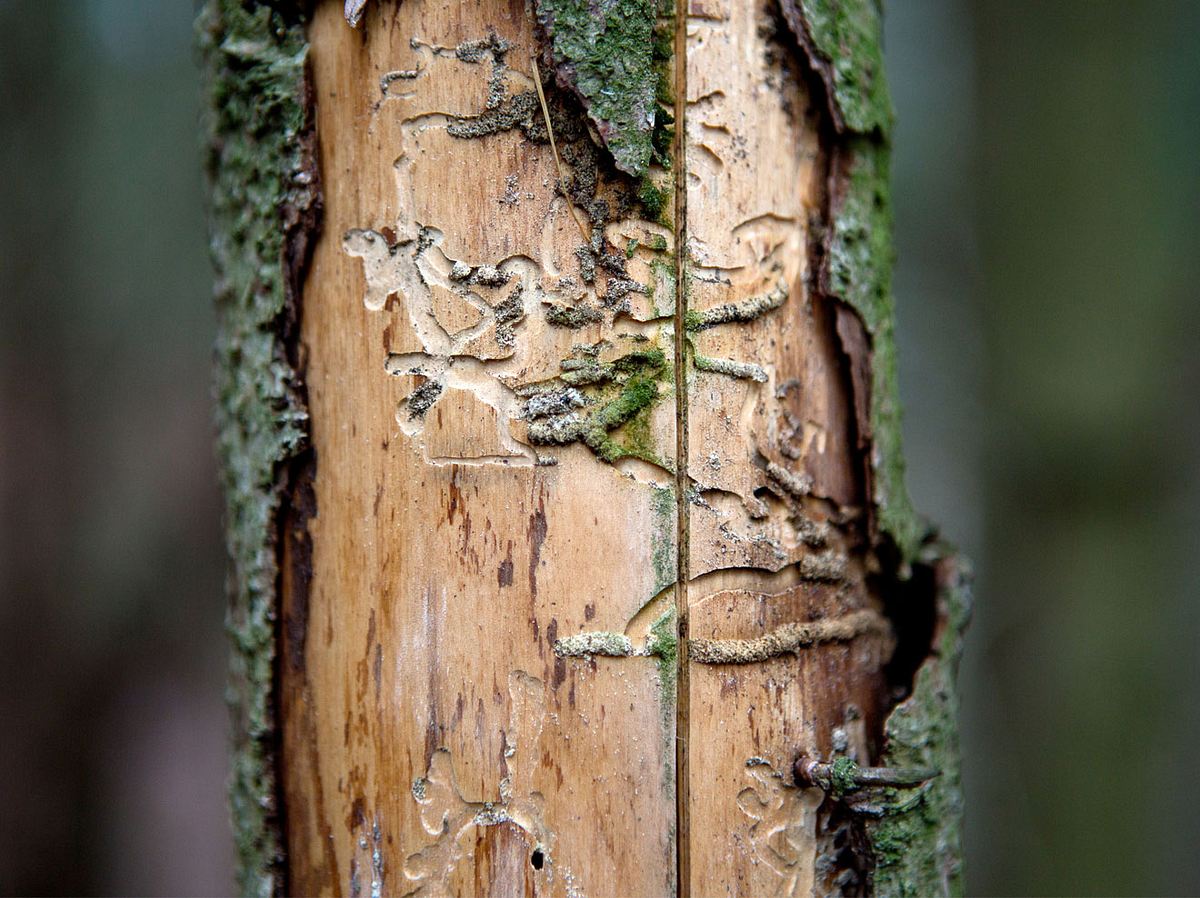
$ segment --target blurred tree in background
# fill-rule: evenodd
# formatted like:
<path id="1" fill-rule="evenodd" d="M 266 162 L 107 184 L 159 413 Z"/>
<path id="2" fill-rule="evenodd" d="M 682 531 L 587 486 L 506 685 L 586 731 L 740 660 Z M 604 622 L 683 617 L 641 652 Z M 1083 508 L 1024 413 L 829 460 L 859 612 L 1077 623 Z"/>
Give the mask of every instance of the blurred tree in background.
<path id="1" fill-rule="evenodd" d="M 0 589 L 0 893 L 221 894 L 233 888 L 224 798 L 225 758 L 223 567 L 209 394 L 213 316 L 205 237 L 197 112 L 199 105 L 189 3 L 130 0 L 0 2 Z"/>
<path id="2" fill-rule="evenodd" d="M 898 0 L 889 4 L 889 64 L 898 110 L 896 185 L 901 376 L 913 498 L 976 558 L 979 573 L 975 622 L 965 656 L 963 732 L 968 888 L 975 894 L 1196 894 L 1200 887 L 1200 822 L 1191 750 L 1200 735 L 1200 403 L 1200 289 L 1200 4 L 1183 1 Z"/>
<path id="3" fill-rule="evenodd" d="M 1200 353 L 1200 5 L 1188 0 L 892 0 L 887 53 L 899 122 L 895 165 L 899 314 L 910 480 L 916 502 L 975 558 L 981 576 L 963 680 L 968 882 L 971 894 L 1183 894 L 1200 892 L 1200 820 L 1190 751 L 1200 738 Z M 0 0 L 0 722 L 0 893 L 221 893 L 232 887 L 225 809 L 223 570 L 209 407 L 212 316 L 206 254 L 190 3 L 153 0 Z"/>

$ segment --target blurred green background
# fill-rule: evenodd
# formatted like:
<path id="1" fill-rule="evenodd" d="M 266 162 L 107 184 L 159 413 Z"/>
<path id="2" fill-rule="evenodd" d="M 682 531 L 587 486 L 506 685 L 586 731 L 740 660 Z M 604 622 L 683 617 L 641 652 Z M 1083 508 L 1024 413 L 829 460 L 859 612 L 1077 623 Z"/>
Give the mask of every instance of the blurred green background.
<path id="1" fill-rule="evenodd" d="M 973 556 L 980 576 L 963 680 L 968 882 L 972 895 L 1200 893 L 1200 793 L 1190 752 L 1200 739 L 1200 352 L 1200 4 L 1181 0 L 892 0 L 886 48 L 899 121 L 895 162 L 899 319 L 911 489 L 918 504 Z M 0 757 L 0 893 L 222 894 L 233 888 L 225 817 L 223 563 L 209 410 L 210 304 L 197 126 L 199 97 L 187 0 L 0 0 Z"/>

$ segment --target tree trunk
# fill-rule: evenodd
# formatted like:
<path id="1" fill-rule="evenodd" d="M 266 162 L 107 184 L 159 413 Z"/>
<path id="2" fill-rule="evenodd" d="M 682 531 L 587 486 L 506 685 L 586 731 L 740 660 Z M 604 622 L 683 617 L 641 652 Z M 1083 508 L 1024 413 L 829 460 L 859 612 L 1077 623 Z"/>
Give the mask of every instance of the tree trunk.
<path id="1" fill-rule="evenodd" d="M 904 492 L 892 343 L 887 147 L 890 119 L 874 0 L 693 0 L 677 12 L 660 0 L 315 3 L 313 9 L 213 0 L 201 20 L 212 94 L 213 241 L 222 327 L 217 357 L 220 441 L 228 500 L 236 736 L 232 800 L 246 892 L 316 894 L 762 895 L 933 894 L 960 890 L 953 672 L 965 611 L 963 573 L 912 514 Z"/>

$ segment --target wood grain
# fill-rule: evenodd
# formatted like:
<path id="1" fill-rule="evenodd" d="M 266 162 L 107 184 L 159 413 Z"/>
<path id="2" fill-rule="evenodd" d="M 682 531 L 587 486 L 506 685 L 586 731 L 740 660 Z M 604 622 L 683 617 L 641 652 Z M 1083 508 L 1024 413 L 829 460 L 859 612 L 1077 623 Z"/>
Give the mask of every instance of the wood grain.
<path id="1" fill-rule="evenodd" d="M 772 22 L 772 4 L 706 0 L 692 3 L 687 33 L 687 165 L 691 319 L 723 307 L 745 308 L 780 289 L 787 298 L 752 321 L 716 325 L 690 334 L 695 357 L 751 365 L 761 380 L 696 369 L 690 377 L 688 407 L 688 473 L 698 493 L 690 508 L 689 638 L 754 640 L 788 623 L 829 620 L 877 607 L 866 589 L 860 523 L 863 495 L 849 383 L 839 353 L 832 310 L 809 289 L 811 225 L 821 214 L 824 169 L 814 112 L 795 58 L 763 25 Z M 852 640 L 823 642 L 755 664 L 691 664 L 689 714 L 691 894 L 700 895 L 829 894 L 840 864 L 817 865 L 836 856 L 818 811 L 823 796 L 794 789 L 789 770 L 798 751 L 828 757 L 835 727 L 842 730 L 848 749 L 865 761 L 877 747 L 866 740 L 876 730 L 883 698 L 881 670 L 892 647 L 887 635 L 865 634 Z"/>
<path id="2" fill-rule="evenodd" d="M 679 545 L 688 545 L 686 603 L 691 639 L 752 640 L 783 626 L 877 610 L 861 528 L 865 494 L 849 384 L 832 310 L 809 294 L 810 228 L 824 198 L 821 147 L 804 80 L 786 46 L 771 36 L 768 4 L 693 0 L 686 13 L 686 68 L 675 77 L 686 98 L 687 315 L 675 320 L 674 228 L 643 219 L 603 170 L 595 196 L 614 209 L 591 256 L 558 182 L 587 167 L 586 128 L 572 134 L 569 102 L 551 96 L 566 172 L 554 163 L 540 106 L 530 113 L 536 32 L 524 1 L 372 3 L 355 31 L 332 0 L 317 5 L 310 31 L 325 221 L 304 288 L 302 332 L 314 459 L 291 493 L 282 538 L 281 764 L 290 893 L 318 895 L 799 895 L 832 890 L 820 861 L 836 837 L 820 791 L 795 789 L 788 770 L 798 750 L 827 755 L 837 737 L 864 761 L 874 752 L 890 636 L 876 629 L 747 664 L 690 664 L 685 703 L 677 705 L 673 610 Z M 677 456 L 676 352 L 686 373 L 686 458 Z M 687 738 L 688 783 L 676 768 L 676 723 Z M 683 466 L 687 530 L 679 540 L 677 473 Z M 625 419 L 616 414 L 642 388 L 654 396 Z M 680 839 L 691 857 L 689 880 L 676 883 Z M 562 309 L 588 311 L 570 327 L 554 316 Z M 567 439 L 560 429 L 581 418 L 593 423 Z M 597 432 L 593 413 L 618 417 Z"/>

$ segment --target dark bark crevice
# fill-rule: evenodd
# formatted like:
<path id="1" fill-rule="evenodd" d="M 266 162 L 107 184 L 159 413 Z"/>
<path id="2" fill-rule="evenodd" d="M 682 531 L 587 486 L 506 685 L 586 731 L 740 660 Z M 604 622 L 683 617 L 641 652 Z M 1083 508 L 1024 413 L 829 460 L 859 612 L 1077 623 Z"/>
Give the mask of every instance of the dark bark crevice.
<path id="1" fill-rule="evenodd" d="M 934 530 L 915 520 L 909 522 L 917 538 L 908 540 L 888 526 L 897 518 L 885 519 L 876 480 L 882 472 L 878 471 L 878 389 L 892 359 L 890 297 L 875 295 L 866 301 L 884 300 L 883 304 L 863 306 L 864 290 L 844 295 L 846 257 L 837 259 L 840 219 L 853 199 L 855 166 L 870 160 L 872 174 L 886 176 L 887 117 L 875 116 L 876 125 L 865 129 L 849 126 L 840 101 L 834 61 L 818 48 L 801 0 L 779 0 L 779 12 L 792 35 L 803 87 L 808 91 L 819 137 L 817 210 L 809 224 L 809 294 L 814 304 L 827 304 L 833 313 L 831 338 L 842 362 L 840 372 L 853 403 L 854 446 L 863 483 L 868 585 L 892 626 L 897 645 L 882 675 L 887 693 L 883 714 L 871 724 L 872 765 L 889 761 L 894 751 L 892 713 L 913 696 L 919 673 L 934 663 L 939 682 L 951 682 L 961 628 L 965 621 L 958 590 L 947 587 L 946 565 L 958 570 L 950 549 L 936 542 Z M 852 813 L 844 802 L 829 796 L 818 813 L 818 892 L 856 896 L 888 889 L 897 874 L 918 883 L 925 870 L 904 869 L 892 856 L 898 846 L 890 835 L 880 842 L 880 829 Z M 957 863 L 957 843 L 936 848 L 920 839 L 950 831 L 957 838 L 957 819 L 927 819 L 938 811 L 955 815 L 961 810 L 952 730 L 953 699 L 942 690 L 931 708 L 927 694 L 909 712 L 934 715 L 926 726 L 937 730 L 936 738 L 950 740 L 931 751 L 945 752 L 946 775 L 938 785 L 943 793 L 917 815 L 918 822 L 888 825 L 889 831 L 910 834 L 906 850 L 933 858 L 927 867 Z M 851 272 L 856 276 L 877 278 L 867 289 L 888 290 L 877 272 L 891 269 L 890 244 L 885 257 L 867 260 L 876 272 Z M 869 231 L 891 221 L 882 215 L 854 224 Z M 953 892 L 954 871 L 941 877 Z M 882 494 L 888 501 L 887 488 L 897 484 L 885 480 Z M 885 341 L 886 363 L 880 356 L 880 340 Z M 899 451 L 895 440 L 883 451 Z M 878 85 L 885 101 L 887 88 Z"/>
<path id="2" fill-rule="evenodd" d="M 275 655 L 271 699 L 274 720 L 271 765 L 275 772 L 276 810 L 275 819 L 282 856 L 274 886 L 277 896 L 289 893 L 287 855 L 288 810 L 280 772 L 285 762 L 283 750 L 283 685 L 294 678 L 282 675 L 284 666 L 304 680 L 313 546 L 307 524 L 318 515 L 316 494 L 317 456 L 310 441 L 303 449 L 280 468 L 278 483 L 281 501 L 276 520 L 275 550 L 277 567 Z M 281 258 L 285 302 L 277 323 L 278 340 L 293 374 L 292 388 L 300 408 L 308 409 L 307 352 L 301 338 L 304 284 L 322 224 L 323 208 L 311 63 L 306 60 L 298 98 L 303 115 L 303 125 L 296 137 L 300 162 L 291 175 L 294 187 L 279 208 L 284 237 Z"/>

